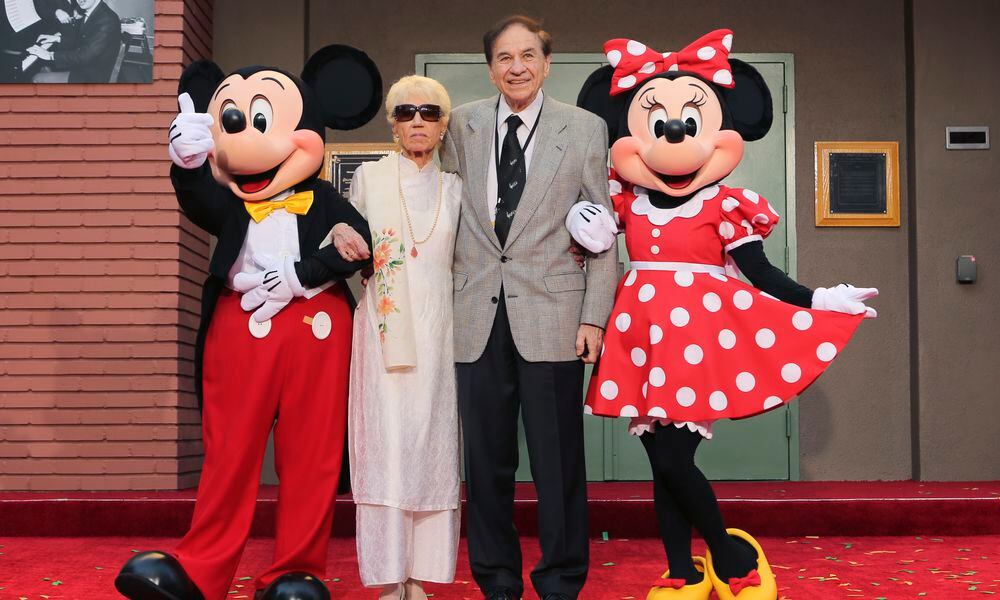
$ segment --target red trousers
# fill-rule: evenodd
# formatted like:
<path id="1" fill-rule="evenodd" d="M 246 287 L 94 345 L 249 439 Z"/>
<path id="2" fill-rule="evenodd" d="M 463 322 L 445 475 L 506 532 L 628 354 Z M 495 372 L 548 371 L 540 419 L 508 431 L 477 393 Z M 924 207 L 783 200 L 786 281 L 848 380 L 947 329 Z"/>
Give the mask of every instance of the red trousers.
<path id="1" fill-rule="evenodd" d="M 257 499 L 261 468 L 269 433 L 274 426 L 276 469 L 280 480 L 277 513 L 275 554 L 272 565 L 255 579 L 257 590 L 265 587 L 275 578 L 288 571 L 305 571 L 323 578 L 344 445 L 352 332 L 352 315 L 342 286 L 336 285 L 310 299 L 296 298 L 270 321 L 270 327 L 255 325 L 256 335 L 251 333 L 250 314 L 239 307 L 240 295 L 227 290 L 220 297 L 208 331 L 204 353 L 202 422 L 205 458 L 191 527 L 174 553 L 207 600 L 226 599 L 248 536 Z"/>

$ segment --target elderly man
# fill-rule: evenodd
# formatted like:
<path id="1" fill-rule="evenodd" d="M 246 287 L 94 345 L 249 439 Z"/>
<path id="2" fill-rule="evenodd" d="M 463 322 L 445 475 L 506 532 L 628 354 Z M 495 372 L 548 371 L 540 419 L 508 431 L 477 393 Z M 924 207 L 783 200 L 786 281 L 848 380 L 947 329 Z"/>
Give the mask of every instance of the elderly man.
<path id="1" fill-rule="evenodd" d="M 594 115 L 545 96 L 542 87 L 551 65 L 551 38 L 534 19 L 517 15 L 503 20 L 483 36 L 490 78 L 501 94 L 462 106 L 453 111 L 443 157 L 445 170 L 457 170 L 463 178 L 463 206 L 457 236 L 454 265 L 455 336 L 459 409 L 463 425 L 468 503 L 468 537 L 472 573 L 487 599 L 519 599 L 523 591 L 520 544 L 513 522 L 514 477 L 518 462 L 517 415 L 521 412 L 539 505 L 539 532 L 542 557 L 532 573 L 532 583 L 542 600 L 576 599 L 585 581 L 589 559 L 582 412 L 583 367 L 597 359 L 615 291 L 617 255 L 614 251 L 588 259 L 586 272 L 579 270 L 568 250 L 571 240 L 564 223 L 571 207 L 581 199 L 608 206 L 606 125 Z"/>

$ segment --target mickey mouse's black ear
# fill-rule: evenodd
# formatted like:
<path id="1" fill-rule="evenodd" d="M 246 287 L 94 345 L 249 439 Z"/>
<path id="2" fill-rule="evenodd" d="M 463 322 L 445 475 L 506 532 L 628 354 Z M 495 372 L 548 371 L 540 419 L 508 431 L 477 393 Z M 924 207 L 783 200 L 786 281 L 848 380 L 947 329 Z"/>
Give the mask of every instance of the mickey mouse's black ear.
<path id="1" fill-rule="evenodd" d="M 193 62 L 182 72 L 178 86 L 178 94 L 187 93 L 192 97 L 197 112 L 206 112 L 212 96 L 220 83 L 224 80 L 225 76 L 220 67 L 215 63 L 209 60 L 200 59 Z"/>
<path id="2" fill-rule="evenodd" d="M 625 97 L 611 97 L 610 92 L 611 79 L 614 69 L 609 64 L 596 69 L 587 79 L 578 94 L 577 106 L 585 109 L 601 117 L 607 124 L 610 144 L 617 140 L 620 118 L 625 106 Z"/>
<path id="3" fill-rule="evenodd" d="M 325 124 L 332 129 L 349 130 L 363 126 L 379 112 L 382 100 L 382 79 L 377 67 L 367 54 L 353 47 L 342 45 L 329 45 L 319 50 L 310 57 L 303 70 L 301 78 L 315 93 L 321 107 Z"/>
<path id="4" fill-rule="evenodd" d="M 763 138 L 768 132 L 772 124 L 773 117 L 772 98 L 766 83 L 758 71 L 752 66 L 740 60 L 729 58 L 734 80 L 734 88 L 720 88 L 731 115 L 734 129 L 739 132 L 745 141 L 753 141 Z"/>

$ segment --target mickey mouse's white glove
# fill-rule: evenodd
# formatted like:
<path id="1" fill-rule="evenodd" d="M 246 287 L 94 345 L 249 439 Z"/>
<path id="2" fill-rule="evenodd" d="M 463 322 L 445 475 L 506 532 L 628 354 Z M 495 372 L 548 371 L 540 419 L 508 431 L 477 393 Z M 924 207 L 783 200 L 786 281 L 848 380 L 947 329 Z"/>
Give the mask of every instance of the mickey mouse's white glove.
<path id="1" fill-rule="evenodd" d="M 875 288 L 857 288 L 851 285 L 840 284 L 832 288 L 816 288 L 812 298 L 812 309 L 838 312 L 855 315 L 864 314 L 866 319 L 878 317 L 875 309 L 865 305 L 864 301 L 878 296 L 879 291 Z"/>
<path id="2" fill-rule="evenodd" d="M 581 201 L 572 206 L 565 220 L 566 226 L 574 240 L 592 253 L 599 253 L 609 249 L 615 242 L 618 230 L 615 220 L 604 206 L 587 201 Z"/>
<path id="3" fill-rule="evenodd" d="M 241 272 L 234 276 L 233 284 L 236 291 L 242 292 L 241 307 L 247 312 L 255 310 L 252 317 L 258 322 L 264 322 L 274 317 L 294 298 L 303 296 L 305 291 L 296 274 L 294 266 L 296 261 L 291 257 L 286 257 L 283 261 L 267 256 L 255 256 L 251 259 L 263 270 L 256 273 Z"/>
<path id="4" fill-rule="evenodd" d="M 215 121 L 209 113 L 196 113 L 194 103 L 189 94 L 185 92 L 178 96 L 178 101 L 180 112 L 171 124 L 168 134 L 169 138 L 168 153 L 171 159 L 177 166 L 187 169 L 197 169 L 206 161 L 208 154 L 215 148 L 210 128 Z"/>

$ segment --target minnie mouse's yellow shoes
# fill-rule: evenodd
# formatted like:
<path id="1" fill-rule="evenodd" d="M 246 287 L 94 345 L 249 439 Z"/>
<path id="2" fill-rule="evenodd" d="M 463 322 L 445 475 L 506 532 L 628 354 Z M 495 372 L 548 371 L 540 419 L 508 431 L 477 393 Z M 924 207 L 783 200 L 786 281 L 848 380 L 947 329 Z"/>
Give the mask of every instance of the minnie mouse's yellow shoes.
<path id="1" fill-rule="evenodd" d="M 727 533 L 746 542 L 753 547 L 757 554 L 757 567 L 745 577 L 731 579 L 727 582 L 721 581 L 714 568 L 710 552 L 706 551 L 706 569 L 719 600 L 777 600 L 777 587 L 774 575 L 761 547 L 755 539 L 747 533 L 739 529 L 729 528 Z"/>
<path id="2" fill-rule="evenodd" d="M 670 579 L 669 570 L 659 579 L 654 583 L 645 600 L 709 600 L 713 585 L 706 571 L 706 563 L 704 557 L 696 556 L 692 558 L 696 569 L 704 575 L 702 581 L 696 584 L 686 585 L 682 579 Z"/>

